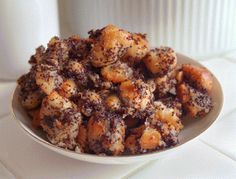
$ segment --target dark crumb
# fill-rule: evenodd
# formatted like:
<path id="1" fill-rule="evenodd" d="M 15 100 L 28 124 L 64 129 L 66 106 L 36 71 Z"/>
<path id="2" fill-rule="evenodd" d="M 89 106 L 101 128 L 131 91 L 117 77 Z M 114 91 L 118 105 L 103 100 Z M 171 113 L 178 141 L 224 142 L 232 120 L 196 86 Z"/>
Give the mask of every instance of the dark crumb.
<path id="1" fill-rule="evenodd" d="M 96 38 L 100 37 L 101 33 L 104 28 L 100 29 L 94 30 L 91 30 L 88 32 L 89 36 L 89 38 L 94 39 L 98 39 Z"/>
<path id="2" fill-rule="evenodd" d="M 53 128 L 54 127 L 54 123 L 57 118 L 57 116 L 44 116 L 43 120 L 48 127 Z"/>

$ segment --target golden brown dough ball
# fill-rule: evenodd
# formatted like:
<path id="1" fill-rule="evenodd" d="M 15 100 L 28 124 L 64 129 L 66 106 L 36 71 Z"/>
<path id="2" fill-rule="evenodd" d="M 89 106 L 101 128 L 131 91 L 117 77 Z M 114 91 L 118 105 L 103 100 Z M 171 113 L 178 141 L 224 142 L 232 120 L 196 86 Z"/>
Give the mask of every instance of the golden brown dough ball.
<path id="1" fill-rule="evenodd" d="M 105 79 L 114 83 L 119 83 L 129 79 L 132 77 L 133 71 L 127 64 L 118 62 L 119 63 L 112 64 L 102 68 L 101 73 L 102 75 Z"/>
<path id="2" fill-rule="evenodd" d="M 165 76 L 155 78 L 156 87 L 157 91 L 158 97 L 162 97 L 166 95 L 170 90 L 172 87 L 171 83 L 169 82 L 169 78 L 166 74 Z"/>
<path id="3" fill-rule="evenodd" d="M 107 151 L 109 154 L 111 151 L 112 155 L 120 155 L 124 152 L 124 148 L 125 130 L 125 125 L 123 120 L 119 120 L 113 119 L 115 120 L 111 121 L 110 128 L 108 132 L 107 132 L 103 141 L 103 146 Z"/>
<path id="4" fill-rule="evenodd" d="M 139 141 L 140 142 L 140 146 L 142 150 L 151 150 L 155 149 L 159 146 L 161 145 L 161 135 L 157 130 L 153 128 L 147 127 L 144 131 Z"/>
<path id="5" fill-rule="evenodd" d="M 131 134 L 126 138 L 125 143 L 125 148 L 127 152 L 133 154 L 137 154 L 139 151 L 139 146 L 138 141 L 139 137 L 137 135 Z"/>
<path id="6" fill-rule="evenodd" d="M 82 124 L 79 126 L 78 136 L 77 134 L 77 140 L 79 145 L 82 150 L 82 152 L 86 152 L 88 149 L 88 139 L 87 134 L 88 136 L 87 131 L 87 126 L 86 126 Z"/>
<path id="7" fill-rule="evenodd" d="M 176 72 L 174 71 L 172 71 L 163 76 L 157 77 L 155 79 L 156 89 L 157 95 L 160 99 L 161 98 L 167 95 L 168 93 L 175 94 L 176 90 L 175 87 L 177 82 L 176 79 Z"/>
<path id="8" fill-rule="evenodd" d="M 42 65 L 38 66 L 35 79 L 36 80 L 36 84 L 40 87 L 40 89 L 48 95 L 54 90 L 61 85 L 63 81 L 62 77 L 58 74 L 57 70 L 50 66 L 46 65 Z"/>
<path id="9" fill-rule="evenodd" d="M 183 127 L 183 126 L 179 117 L 179 113 L 180 113 L 177 109 L 173 107 L 169 107 L 164 104 L 160 101 L 154 101 L 155 111 L 153 119 L 152 124 L 155 124 L 156 121 L 160 121 L 168 124 L 174 126 L 174 127 L 176 131 L 180 131 Z"/>
<path id="10" fill-rule="evenodd" d="M 57 115 L 63 111 L 69 108 L 74 108 L 74 104 L 66 98 L 58 94 L 58 92 L 54 91 L 49 95 L 44 98 L 42 102 L 42 105 L 40 111 L 40 117 L 43 118 L 45 116 L 52 116 Z"/>
<path id="11" fill-rule="evenodd" d="M 102 29 L 101 30 L 99 37 L 96 39 L 94 44 L 92 48 L 91 59 L 92 65 L 96 67 L 102 67 L 111 64 L 115 62 L 126 53 L 128 48 L 131 46 L 132 42 L 131 35 L 130 33 L 119 28 L 113 25 L 109 25 Z"/>
<path id="12" fill-rule="evenodd" d="M 126 81 L 121 83 L 120 88 L 119 86 L 120 91 L 120 95 L 123 101 L 129 106 L 139 110 L 144 110 L 148 105 L 151 101 L 153 97 L 150 86 L 142 81 L 143 80 L 136 80 L 134 81 L 128 80 Z"/>
<path id="13" fill-rule="evenodd" d="M 77 87 L 74 81 L 75 80 L 69 79 L 68 79 L 64 81 L 60 87 L 59 92 L 60 95 L 65 97 L 68 98 L 69 98 L 75 95 L 77 91 Z"/>
<path id="14" fill-rule="evenodd" d="M 154 74 L 161 76 L 165 75 L 168 72 L 172 70 L 176 67 L 177 63 L 177 57 L 173 49 L 172 49 L 168 47 L 163 47 L 159 48 L 156 48 L 149 51 L 149 52 L 144 59 L 144 62 L 147 68 Z"/>
<path id="15" fill-rule="evenodd" d="M 100 141 L 102 137 L 105 133 L 107 129 L 106 130 L 107 126 L 108 121 L 107 123 L 107 121 L 103 119 L 104 120 L 97 120 L 93 118 L 95 117 L 91 117 L 89 120 L 88 125 L 88 140 L 90 144 L 90 149 L 91 148 L 94 148 L 95 152 L 96 151 L 101 149 L 96 149 L 93 147 L 97 147 L 95 146 L 91 146 L 92 145 L 96 144 L 96 141 Z"/>
<path id="16" fill-rule="evenodd" d="M 180 101 L 177 97 L 170 97 L 166 98 L 162 98 L 161 101 L 163 104 L 169 108 L 172 108 L 174 111 L 176 116 L 177 115 L 178 117 L 182 117 L 182 105 Z"/>
<path id="17" fill-rule="evenodd" d="M 178 70 L 176 74 L 176 79 L 178 84 L 182 83 L 183 81 L 183 71 L 182 70 Z"/>
<path id="18" fill-rule="evenodd" d="M 83 65 L 80 63 L 76 61 L 71 61 L 68 63 L 67 70 L 75 75 L 77 75 L 85 73 L 85 69 Z"/>
<path id="19" fill-rule="evenodd" d="M 69 47 L 66 41 L 67 40 L 59 39 L 61 38 L 54 36 L 56 37 L 51 38 L 51 39 L 48 44 L 48 47 L 42 59 L 42 63 L 45 64 L 49 64 L 60 69 L 63 67 L 64 62 L 65 62 L 68 60 L 69 56 Z"/>
<path id="20" fill-rule="evenodd" d="M 117 98 L 119 97 L 115 95 L 111 95 L 107 97 L 105 101 L 106 106 L 110 109 L 113 110 L 118 110 L 121 106 L 121 102 L 119 98 Z"/>
<path id="21" fill-rule="evenodd" d="M 44 96 L 44 93 L 40 89 L 36 83 L 35 77 L 35 73 L 36 65 L 35 66 L 31 68 L 30 72 L 21 76 L 18 80 L 17 83 L 18 81 L 20 91 L 19 92 L 19 100 L 21 104 L 25 109 L 30 110 L 34 109 L 40 106 L 41 103 Z"/>
<path id="22" fill-rule="evenodd" d="M 142 152 L 140 150 L 140 145 L 139 140 L 142 135 L 144 130 L 146 127 L 145 125 L 141 125 L 135 128 L 131 129 L 130 128 L 130 133 L 127 137 L 125 141 L 125 149 L 128 153 L 135 154 Z"/>
<path id="23" fill-rule="evenodd" d="M 129 60 L 132 60 L 139 61 L 148 53 L 149 49 L 149 44 L 147 38 L 146 40 L 146 35 L 142 35 L 144 34 L 136 33 L 138 34 L 132 34 L 132 38 L 133 42 L 132 43 L 131 48 L 129 48 L 125 56 L 125 58 L 129 58 Z"/>
<path id="24" fill-rule="evenodd" d="M 59 37 L 55 36 L 53 37 L 49 40 L 49 41 L 47 45 L 49 46 L 47 47 L 52 47 L 56 45 L 58 43 L 60 43 L 60 41 Z"/>
<path id="25" fill-rule="evenodd" d="M 101 107 L 102 100 L 101 96 L 97 93 L 93 91 L 87 90 L 85 91 L 81 94 L 81 101 L 80 108 L 81 106 L 81 111 L 85 116 L 90 117 L 95 110 L 95 109 L 99 109 L 100 105 Z"/>
<path id="26" fill-rule="evenodd" d="M 41 122 L 42 129 L 47 133 L 47 137 L 49 141 L 53 144 L 67 149 L 74 150 L 80 147 L 77 141 L 77 139 L 80 123 L 81 125 L 82 118 L 81 114 L 77 111 L 72 109 L 69 109 L 56 116 L 44 116 L 44 117 Z"/>
<path id="27" fill-rule="evenodd" d="M 101 102 L 101 98 L 98 93 L 95 93 L 97 92 L 87 90 L 84 94 L 86 96 L 82 96 L 83 99 L 87 99 L 89 101 L 94 104 L 100 104 Z"/>
<path id="28" fill-rule="evenodd" d="M 184 108 L 187 112 L 188 115 L 194 118 L 197 117 L 202 117 L 209 113 L 212 108 L 212 100 L 210 96 L 206 93 L 203 93 L 193 88 L 187 84 L 186 83 L 182 83 L 182 84 L 178 86 L 177 91 L 177 95 L 180 100 L 182 103 Z"/>
<path id="29" fill-rule="evenodd" d="M 42 94 L 41 92 L 37 90 L 38 91 L 30 92 L 27 96 L 20 98 L 21 103 L 23 107 L 29 110 L 36 108 L 41 104 L 42 100 Z"/>
<path id="30" fill-rule="evenodd" d="M 191 85 L 200 90 L 207 90 L 205 91 L 210 92 L 212 88 L 213 83 L 213 79 L 211 74 L 207 69 L 195 66 L 188 64 L 184 64 L 182 68 L 183 74 L 185 80 L 191 84 L 189 85 Z"/>
<path id="31" fill-rule="evenodd" d="M 101 118 L 97 118 L 96 114 L 90 118 L 88 124 L 88 139 L 90 150 L 98 154 L 104 152 L 109 154 L 110 152 L 114 155 L 119 155 L 124 152 L 124 147 L 125 127 L 124 123 L 122 120 L 112 119 L 108 120 L 103 117 Z"/>
<path id="32" fill-rule="evenodd" d="M 163 142 L 161 134 L 158 130 L 152 127 L 144 125 L 142 125 L 138 127 L 131 130 L 131 134 L 126 138 L 125 143 L 125 147 L 127 152 L 132 154 L 143 153 L 148 151 L 149 150 L 154 150 L 161 146 L 163 146 Z"/>
<path id="33" fill-rule="evenodd" d="M 29 114 L 32 118 L 32 123 L 31 123 L 34 128 L 36 129 L 40 127 L 40 123 L 42 119 L 40 117 L 40 109 L 35 109 L 37 110 L 33 110 L 28 112 Z"/>
<path id="34" fill-rule="evenodd" d="M 44 53 L 45 53 L 45 49 L 44 46 L 40 45 L 42 46 L 38 46 L 40 47 L 36 48 L 36 51 L 34 55 L 32 55 L 29 61 L 30 64 L 38 64 L 42 61 Z"/>
<path id="35" fill-rule="evenodd" d="M 147 83 L 150 87 L 150 91 L 153 92 L 156 90 L 156 84 L 154 79 L 149 79 L 147 82 Z"/>
<path id="36" fill-rule="evenodd" d="M 166 123 L 163 123 L 161 129 L 161 133 L 163 141 L 169 146 L 172 146 L 178 143 L 178 135 L 180 131 L 177 131 L 173 125 L 170 125 Z"/>
<path id="37" fill-rule="evenodd" d="M 189 102 L 191 98 L 190 93 L 190 88 L 187 84 L 183 83 L 179 84 L 181 85 L 178 85 L 177 90 L 177 95 L 180 100 L 183 104 L 188 102 L 188 100 Z"/>

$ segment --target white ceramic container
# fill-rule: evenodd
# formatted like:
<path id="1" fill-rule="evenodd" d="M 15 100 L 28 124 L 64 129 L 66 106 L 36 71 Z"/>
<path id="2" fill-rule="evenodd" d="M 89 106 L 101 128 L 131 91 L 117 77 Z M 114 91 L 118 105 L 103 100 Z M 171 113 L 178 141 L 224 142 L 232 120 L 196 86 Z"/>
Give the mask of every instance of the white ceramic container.
<path id="1" fill-rule="evenodd" d="M 42 44 L 46 44 L 53 35 L 59 35 L 58 11 L 57 0 L 27 0 L 29 1 L 21 0 L 1 0 L 0 3 L 0 79 L 4 79 L 7 80 L 12 79 L 12 80 L 16 79 L 21 75 L 29 70 L 28 61 L 30 57 L 34 52 L 36 47 Z"/>
<path id="2" fill-rule="evenodd" d="M 213 75 L 213 84 L 212 95 L 214 107 L 206 116 L 200 119 L 194 119 L 188 120 L 187 118 L 183 120 L 184 127 L 182 131 L 180 132 L 179 137 L 179 144 L 174 147 L 160 151 L 155 152 L 147 154 L 138 155 L 122 156 L 101 156 L 89 154 L 80 154 L 73 151 L 63 149 L 53 145 L 46 139 L 45 135 L 42 131 L 34 129 L 31 124 L 31 120 L 22 107 L 18 99 L 19 92 L 19 88 L 16 89 L 13 95 L 12 104 L 12 109 L 14 118 L 24 132 L 35 141 L 51 150 L 74 159 L 96 163 L 109 164 L 126 164 L 140 161 L 144 161 L 158 159 L 165 157 L 168 157 L 169 153 L 179 150 L 183 145 L 196 138 L 205 131 L 215 122 L 219 115 L 222 108 L 223 102 L 223 93 L 220 84 L 217 79 Z M 179 54 L 177 55 L 179 64 L 186 63 L 190 63 L 198 66 L 202 66 L 197 62 L 189 58 Z"/>

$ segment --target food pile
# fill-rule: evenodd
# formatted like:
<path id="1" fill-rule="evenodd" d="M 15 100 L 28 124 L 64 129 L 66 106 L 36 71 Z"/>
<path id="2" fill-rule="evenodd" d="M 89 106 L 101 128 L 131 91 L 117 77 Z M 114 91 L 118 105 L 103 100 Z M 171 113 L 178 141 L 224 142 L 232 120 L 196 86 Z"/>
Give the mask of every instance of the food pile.
<path id="1" fill-rule="evenodd" d="M 28 73 L 19 78 L 18 82 L 20 89 L 19 100 L 32 119 L 32 125 L 36 128 L 42 129 L 51 143 L 57 146 L 82 153 L 89 153 L 103 155 L 125 155 L 145 153 L 162 149 L 176 145 L 178 141 L 178 135 L 183 127 L 181 120 L 187 114 L 192 119 L 205 116 L 212 109 L 212 101 L 210 94 L 212 87 L 212 76 L 206 69 L 194 66 L 190 64 L 177 65 L 177 56 L 173 49 L 167 47 L 163 47 L 150 49 L 146 35 L 138 33 L 131 33 L 112 25 L 108 25 L 102 29 L 89 31 L 89 37 L 85 39 L 75 36 L 64 39 L 53 37 L 49 42 L 46 48 L 42 46 L 38 47 L 35 54 L 30 59 L 31 68 Z"/>

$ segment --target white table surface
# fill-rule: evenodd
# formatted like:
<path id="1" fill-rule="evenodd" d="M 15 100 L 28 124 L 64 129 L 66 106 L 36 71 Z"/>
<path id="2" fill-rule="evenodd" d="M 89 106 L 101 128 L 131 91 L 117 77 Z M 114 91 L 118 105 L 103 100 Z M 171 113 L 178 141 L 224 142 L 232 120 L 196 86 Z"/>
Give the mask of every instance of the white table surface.
<path id="1" fill-rule="evenodd" d="M 0 82 L 0 178 L 14 178 L 35 179 L 33 178 L 45 179 L 58 178 L 56 179 L 73 178 L 94 178 L 98 179 L 124 178 L 133 178 L 137 179 L 142 178 L 236 178 L 236 50 L 220 56 L 199 60 L 205 65 L 214 73 L 221 83 L 224 91 L 225 101 L 223 110 L 218 121 L 199 138 L 187 144 L 177 151 L 171 154 L 166 158 L 149 162 L 126 165 L 105 165 L 95 164 L 74 160 L 55 153 L 41 146 L 26 136 L 12 119 L 9 108 L 10 95 L 15 86 L 15 82 Z"/>

